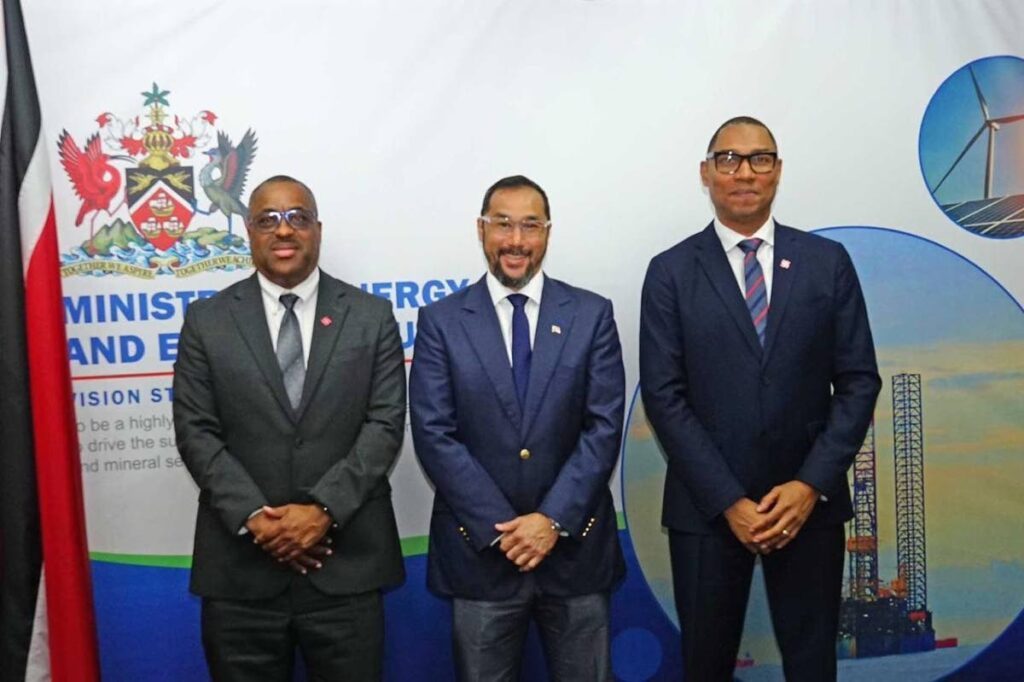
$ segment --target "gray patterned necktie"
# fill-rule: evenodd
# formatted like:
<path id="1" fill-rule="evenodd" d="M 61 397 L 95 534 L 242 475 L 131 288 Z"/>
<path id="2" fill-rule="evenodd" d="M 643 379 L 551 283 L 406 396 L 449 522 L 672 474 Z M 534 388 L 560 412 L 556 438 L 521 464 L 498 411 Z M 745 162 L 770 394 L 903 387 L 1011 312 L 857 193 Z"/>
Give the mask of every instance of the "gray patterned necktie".
<path id="1" fill-rule="evenodd" d="M 293 307 L 300 297 L 294 294 L 286 293 L 279 297 L 280 302 L 285 306 L 286 310 L 279 329 L 276 352 L 278 363 L 281 370 L 285 388 L 293 409 L 298 409 L 301 400 L 305 371 L 302 342 L 299 323 Z"/>

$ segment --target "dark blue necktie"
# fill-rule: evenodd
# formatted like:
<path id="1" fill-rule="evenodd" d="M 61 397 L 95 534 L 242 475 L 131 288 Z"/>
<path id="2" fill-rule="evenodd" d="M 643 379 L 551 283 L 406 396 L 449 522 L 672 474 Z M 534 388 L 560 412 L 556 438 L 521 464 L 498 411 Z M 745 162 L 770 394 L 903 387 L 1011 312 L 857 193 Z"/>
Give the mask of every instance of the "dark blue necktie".
<path id="1" fill-rule="evenodd" d="M 529 323 L 525 311 L 525 307 L 528 297 L 522 294 L 512 294 L 507 297 L 513 307 L 512 324 L 512 367 L 515 385 L 520 407 L 524 406 L 529 378 L 532 352 L 530 342 L 530 336 Z"/>
<path id="2" fill-rule="evenodd" d="M 764 346 L 765 342 L 766 321 L 769 307 L 766 284 L 763 271 L 756 255 L 763 240 L 755 238 L 741 241 L 738 246 L 744 253 L 744 262 L 745 300 L 754 326 L 761 345 Z"/>

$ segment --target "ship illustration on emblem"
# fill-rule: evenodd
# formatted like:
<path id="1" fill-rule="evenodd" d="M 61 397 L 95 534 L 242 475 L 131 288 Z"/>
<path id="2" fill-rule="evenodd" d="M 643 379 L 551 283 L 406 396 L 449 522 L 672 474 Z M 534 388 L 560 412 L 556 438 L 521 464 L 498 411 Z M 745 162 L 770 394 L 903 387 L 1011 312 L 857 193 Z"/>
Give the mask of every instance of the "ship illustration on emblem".
<path id="1" fill-rule="evenodd" d="M 257 137 L 249 128 L 236 146 L 227 133 L 216 128 L 217 115 L 204 109 L 188 119 L 169 114 L 169 92 L 154 83 L 149 91 L 143 92 L 146 125 L 140 116 L 122 119 L 107 111 L 95 118 L 99 129 L 87 137 L 82 148 L 66 129 L 58 138 L 59 159 L 80 203 L 74 221 L 76 229 L 88 225 L 88 239 L 61 255 L 62 276 L 83 275 L 127 275 L 150 279 L 160 275 L 187 276 L 211 270 L 230 270 L 252 266 L 247 241 L 234 231 L 233 215 L 244 221 L 248 206 L 241 200 L 247 176 L 256 152 Z M 195 185 L 195 167 L 188 162 L 206 156 L 206 161 L 198 173 L 200 195 Z M 213 221 L 225 222 L 227 230 L 214 228 Z"/>

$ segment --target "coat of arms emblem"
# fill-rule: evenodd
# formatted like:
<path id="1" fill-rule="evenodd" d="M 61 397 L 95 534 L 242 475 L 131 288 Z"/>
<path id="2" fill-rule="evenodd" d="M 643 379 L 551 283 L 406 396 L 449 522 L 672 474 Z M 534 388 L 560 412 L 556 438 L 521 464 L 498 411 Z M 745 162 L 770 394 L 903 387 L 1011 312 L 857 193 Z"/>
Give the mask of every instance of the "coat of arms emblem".
<path id="1" fill-rule="evenodd" d="M 164 274 L 184 276 L 215 269 L 233 269 L 252 265 L 246 239 L 235 233 L 233 217 L 245 217 L 247 207 L 241 197 L 256 150 L 256 134 L 249 128 L 236 146 L 227 133 L 216 128 L 217 115 L 205 109 L 188 118 L 170 114 L 169 93 L 154 83 L 150 90 L 142 93 L 144 114 L 123 119 L 107 111 L 97 117 L 98 130 L 92 133 L 81 148 L 67 129 L 58 137 L 59 158 L 80 202 L 74 221 L 76 229 L 88 224 L 89 238 L 61 255 L 63 276 L 123 274 L 149 278 Z M 205 162 L 198 171 L 198 191 L 194 161 L 205 156 Z M 226 221 L 226 230 L 214 226 L 213 221 Z"/>

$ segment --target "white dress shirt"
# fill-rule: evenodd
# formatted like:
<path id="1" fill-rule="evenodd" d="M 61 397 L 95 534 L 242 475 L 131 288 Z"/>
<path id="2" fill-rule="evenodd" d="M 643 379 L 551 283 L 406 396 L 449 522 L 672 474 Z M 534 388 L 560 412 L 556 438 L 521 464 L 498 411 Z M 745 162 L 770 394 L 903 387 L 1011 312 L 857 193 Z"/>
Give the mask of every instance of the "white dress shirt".
<path id="1" fill-rule="evenodd" d="M 756 254 L 756 258 L 761 266 L 764 276 L 767 300 L 770 305 L 772 286 L 774 249 L 775 223 L 770 215 L 768 220 L 755 232 L 748 237 L 735 231 L 721 223 L 716 216 L 714 223 L 714 229 L 725 251 L 738 286 L 745 300 L 747 286 L 745 282 L 744 265 L 744 253 L 739 246 L 740 242 L 748 239 L 757 238 L 763 241 Z"/>
<path id="2" fill-rule="evenodd" d="M 273 347 L 276 354 L 279 331 L 286 307 L 278 298 L 285 293 L 291 293 L 298 296 L 294 308 L 299 324 L 305 366 L 308 366 L 312 334 L 314 330 L 320 272 L 318 268 L 314 268 L 313 272 L 303 281 L 291 289 L 286 289 L 272 282 L 261 273 L 257 273 L 267 322 Z"/>
<path id="3" fill-rule="evenodd" d="M 539 309 L 544 283 L 544 273 L 540 271 L 518 292 L 503 285 L 489 270 L 486 276 L 486 282 L 498 319 L 505 345 L 510 365 L 512 364 L 512 324 L 513 306 L 507 297 L 511 294 L 524 294 L 528 299 L 525 305 L 525 312 L 529 325 L 531 350 L 534 344 L 539 316 Z"/>

